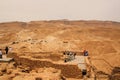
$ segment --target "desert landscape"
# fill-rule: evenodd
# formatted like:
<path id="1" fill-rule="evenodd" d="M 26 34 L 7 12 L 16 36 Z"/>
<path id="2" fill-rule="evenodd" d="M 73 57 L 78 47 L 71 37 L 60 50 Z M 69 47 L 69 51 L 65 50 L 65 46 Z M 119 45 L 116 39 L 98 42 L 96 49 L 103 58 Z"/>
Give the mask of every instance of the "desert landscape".
<path id="1" fill-rule="evenodd" d="M 2 52 L 4 56 L 5 54 L 5 50 L 4 50 L 6 46 L 10 47 L 13 49 L 8 53 L 7 57 L 13 58 L 15 60 L 8 62 L 0 62 L 0 80 L 120 80 L 120 22 L 106 21 L 84 21 L 80 20 L 80 21 L 58 20 L 51 20 L 49 21 L 42 21 L 20 22 L 12 22 L 0 23 L 0 49 L 2 49 Z M 83 78 L 81 69 L 79 69 L 77 65 L 73 62 L 74 63 L 68 62 L 64 63 L 64 57 L 63 52 L 66 51 L 70 51 L 76 53 L 76 56 L 80 56 L 83 55 L 83 50 L 87 50 L 89 54 L 90 55 L 85 58 L 89 61 L 86 63 L 87 69 L 87 74 L 86 78 Z M 91 75 L 93 74 L 94 76 Z"/>

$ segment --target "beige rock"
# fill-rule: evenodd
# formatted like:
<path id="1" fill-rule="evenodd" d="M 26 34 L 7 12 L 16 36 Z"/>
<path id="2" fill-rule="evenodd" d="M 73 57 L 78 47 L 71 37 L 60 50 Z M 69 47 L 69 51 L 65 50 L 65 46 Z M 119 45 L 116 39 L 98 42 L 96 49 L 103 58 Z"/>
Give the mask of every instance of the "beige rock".
<path id="1" fill-rule="evenodd" d="M 45 70 L 42 68 L 37 68 L 35 69 L 37 73 L 41 73 Z"/>
<path id="2" fill-rule="evenodd" d="M 11 80 L 10 76 L 6 75 L 2 76 L 0 76 L 0 80 Z"/>
<path id="3" fill-rule="evenodd" d="M 0 71 L 0 76 L 4 75 L 2 74 L 4 73 Z"/>
<path id="4" fill-rule="evenodd" d="M 7 69 L 6 73 L 9 74 L 11 74 L 13 70 L 14 69 Z"/>
<path id="5" fill-rule="evenodd" d="M 6 69 L 8 64 L 6 63 L 4 63 L 0 65 L 0 71 L 2 72 L 6 72 Z"/>
<path id="6" fill-rule="evenodd" d="M 37 73 L 37 71 L 36 70 L 32 70 L 32 71 L 29 72 L 31 73 Z"/>
<path id="7" fill-rule="evenodd" d="M 10 63 L 9 63 L 7 67 L 7 68 L 11 69 L 15 69 L 15 67 L 16 63 L 14 62 Z"/>

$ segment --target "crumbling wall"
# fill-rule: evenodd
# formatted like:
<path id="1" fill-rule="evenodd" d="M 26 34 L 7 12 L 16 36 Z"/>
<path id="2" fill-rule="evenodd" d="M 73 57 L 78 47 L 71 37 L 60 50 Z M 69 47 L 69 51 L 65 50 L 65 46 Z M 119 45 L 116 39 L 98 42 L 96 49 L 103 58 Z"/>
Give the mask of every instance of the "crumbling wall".
<path id="1" fill-rule="evenodd" d="M 66 64 L 68 65 L 64 64 L 55 64 L 51 62 L 47 61 L 36 60 L 32 60 L 28 58 L 18 57 L 20 56 L 14 55 L 14 59 L 17 63 L 18 65 L 27 66 L 29 66 L 31 69 L 40 68 L 48 67 L 46 68 L 51 67 L 58 69 L 62 70 L 61 71 L 61 74 L 66 77 L 69 78 L 82 78 L 81 70 L 79 69 L 77 65 L 70 65 Z"/>

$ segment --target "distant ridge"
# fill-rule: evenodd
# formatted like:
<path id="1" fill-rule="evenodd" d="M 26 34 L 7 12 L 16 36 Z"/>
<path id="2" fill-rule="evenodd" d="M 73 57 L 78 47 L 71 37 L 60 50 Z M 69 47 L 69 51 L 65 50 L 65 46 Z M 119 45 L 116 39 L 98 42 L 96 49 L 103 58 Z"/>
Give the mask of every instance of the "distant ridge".
<path id="1" fill-rule="evenodd" d="M 1 24 L 6 23 L 33 23 L 36 22 L 34 23 L 41 22 L 80 22 L 93 23 L 120 23 L 120 22 L 114 21 L 109 21 L 95 20 L 70 20 L 66 19 L 62 19 L 60 20 L 47 20 L 33 21 L 26 22 L 18 21 L 14 21 L 4 22 L 0 22 L 0 24 L 3 23 Z"/>

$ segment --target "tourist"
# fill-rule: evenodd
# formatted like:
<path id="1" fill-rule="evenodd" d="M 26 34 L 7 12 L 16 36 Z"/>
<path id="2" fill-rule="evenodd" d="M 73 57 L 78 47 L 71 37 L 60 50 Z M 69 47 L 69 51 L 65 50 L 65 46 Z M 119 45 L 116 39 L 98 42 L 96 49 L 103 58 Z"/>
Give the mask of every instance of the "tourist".
<path id="1" fill-rule="evenodd" d="M 84 56 L 88 56 L 88 51 L 86 50 L 83 51 Z"/>
<path id="2" fill-rule="evenodd" d="M 2 58 L 2 52 L 0 48 L 0 58 Z"/>
<path id="3" fill-rule="evenodd" d="M 6 46 L 5 51 L 6 51 L 6 55 L 7 55 L 9 50 L 8 46 Z"/>
<path id="4" fill-rule="evenodd" d="M 85 69 L 83 69 L 82 72 L 82 76 L 85 76 L 87 74 L 87 70 Z"/>
<path id="5" fill-rule="evenodd" d="M 74 58 L 75 60 L 76 53 L 74 53 Z"/>
<path id="6" fill-rule="evenodd" d="M 9 51 L 11 54 L 12 50 L 12 47 L 9 47 Z"/>

